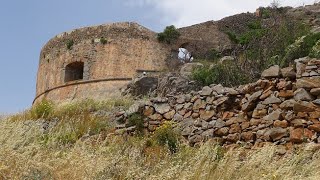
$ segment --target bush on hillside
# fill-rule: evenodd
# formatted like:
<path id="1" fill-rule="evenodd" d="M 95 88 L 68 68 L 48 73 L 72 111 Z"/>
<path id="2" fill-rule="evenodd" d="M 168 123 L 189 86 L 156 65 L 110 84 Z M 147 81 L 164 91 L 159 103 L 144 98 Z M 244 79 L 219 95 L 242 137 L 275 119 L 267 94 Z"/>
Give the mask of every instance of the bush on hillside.
<path id="1" fill-rule="evenodd" d="M 223 30 L 228 36 L 230 40 L 234 43 L 234 47 L 231 53 L 236 59 L 236 63 L 241 64 L 241 69 L 247 73 L 249 73 L 251 77 L 256 79 L 259 78 L 262 71 L 269 66 L 277 64 L 280 65 L 286 54 L 285 50 L 290 44 L 294 43 L 296 39 L 309 33 L 310 31 L 310 27 L 300 21 L 293 21 L 282 13 L 278 11 L 274 11 L 269 8 L 264 10 L 272 11 L 269 18 L 262 21 L 261 19 L 256 20 L 252 20 L 246 23 L 246 25 L 242 31 L 233 30 L 232 27 Z M 289 63 L 283 63 L 286 65 Z"/>
<path id="2" fill-rule="evenodd" d="M 283 59 L 282 58 L 281 66 L 287 66 L 291 63 L 293 63 L 293 60 L 310 55 L 312 56 L 314 55 L 315 57 L 317 53 L 314 50 L 313 52 L 313 48 L 314 46 L 316 50 L 317 45 L 316 44 L 318 43 L 316 42 L 320 40 L 320 33 L 310 33 L 309 35 L 303 36 L 298 39 L 292 44 L 286 48 L 285 55 Z"/>
<path id="3" fill-rule="evenodd" d="M 172 43 L 179 38 L 180 34 L 175 27 L 176 26 L 170 25 L 172 26 L 167 26 L 163 32 L 160 33 L 159 32 L 157 37 L 158 41 L 168 43 L 166 44 L 170 44 Z"/>
<path id="4" fill-rule="evenodd" d="M 135 128 L 137 133 L 140 134 L 142 134 L 144 129 L 144 119 L 142 115 L 137 113 L 135 113 L 131 115 L 128 118 L 128 126 L 133 126 L 137 127 Z"/>
<path id="5" fill-rule="evenodd" d="M 100 43 L 104 45 L 105 44 L 109 41 L 105 38 L 103 37 L 101 38 L 100 39 Z"/>
<path id="6" fill-rule="evenodd" d="M 174 130 L 173 123 L 168 121 L 161 126 L 157 128 L 155 132 L 153 137 L 158 144 L 162 146 L 167 146 L 171 153 L 173 153 L 177 152 L 178 148 L 178 135 Z"/>
<path id="7" fill-rule="evenodd" d="M 38 119 L 43 118 L 45 119 L 49 117 L 49 116 L 53 114 L 54 106 L 52 102 L 45 99 L 42 100 L 42 101 L 34 105 L 31 110 L 31 118 L 34 119 Z"/>
<path id="8" fill-rule="evenodd" d="M 66 44 L 67 49 L 70 50 L 71 50 L 73 45 L 74 45 L 74 41 L 72 40 L 68 40 Z"/>
<path id="9" fill-rule="evenodd" d="M 318 40 L 316 44 L 313 46 L 309 55 L 310 57 L 315 58 L 320 58 L 320 40 Z"/>
<path id="10" fill-rule="evenodd" d="M 192 73 L 192 78 L 196 81 L 202 85 L 218 84 L 222 84 L 224 86 L 231 87 L 247 83 L 251 81 L 251 77 L 239 67 L 234 63 L 225 63 L 224 64 L 220 63 L 213 65 L 215 66 L 209 67 L 211 66 L 206 66 L 199 68 L 194 69 Z"/>
<path id="11" fill-rule="evenodd" d="M 207 56 L 206 59 L 211 60 L 217 60 L 221 58 L 222 56 L 221 52 L 220 52 L 215 49 L 212 49 L 207 52 Z"/>

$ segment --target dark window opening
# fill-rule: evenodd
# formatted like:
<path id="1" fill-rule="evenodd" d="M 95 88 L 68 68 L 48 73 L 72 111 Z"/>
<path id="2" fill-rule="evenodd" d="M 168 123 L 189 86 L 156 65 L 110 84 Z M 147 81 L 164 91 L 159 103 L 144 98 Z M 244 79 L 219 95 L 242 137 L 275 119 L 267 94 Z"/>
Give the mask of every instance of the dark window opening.
<path id="1" fill-rule="evenodd" d="M 74 62 L 69 64 L 68 64 L 65 69 L 65 82 L 73 81 L 77 80 L 81 80 L 83 79 L 83 75 L 84 63 L 82 62 Z"/>

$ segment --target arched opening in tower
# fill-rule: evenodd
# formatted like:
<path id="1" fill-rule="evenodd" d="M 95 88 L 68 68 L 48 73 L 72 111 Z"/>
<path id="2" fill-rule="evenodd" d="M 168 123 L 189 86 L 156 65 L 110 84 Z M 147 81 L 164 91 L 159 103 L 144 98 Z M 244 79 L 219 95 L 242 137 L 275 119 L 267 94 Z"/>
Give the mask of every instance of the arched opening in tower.
<path id="1" fill-rule="evenodd" d="M 65 82 L 73 81 L 77 80 L 81 80 L 83 79 L 84 63 L 82 62 L 75 62 L 68 64 L 65 69 Z"/>
<path id="2" fill-rule="evenodd" d="M 193 59 L 193 57 L 191 53 L 187 48 L 188 45 L 189 47 L 189 43 L 188 42 L 183 44 L 179 47 L 178 54 L 178 58 L 181 62 L 186 63 L 191 62 Z"/>

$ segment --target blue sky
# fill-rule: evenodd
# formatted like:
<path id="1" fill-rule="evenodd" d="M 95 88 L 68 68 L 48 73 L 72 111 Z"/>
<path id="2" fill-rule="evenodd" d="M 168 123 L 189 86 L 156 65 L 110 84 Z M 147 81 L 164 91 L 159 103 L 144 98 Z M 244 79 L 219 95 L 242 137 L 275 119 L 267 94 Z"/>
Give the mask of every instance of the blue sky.
<path id="1" fill-rule="evenodd" d="M 119 21 L 135 21 L 155 31 L 160 31 L 167 25 L 173 24 L 179 27 L 209 20 L 217 20 L 223 17 L 237 13 L 250 11 L 254 11 L 259 6 L 265 6 L 270 4 L 271 0 L 160 0 L 53 0 L 1 0 L 0 5 L 0 78 L 0 114 L 21 111 L 29 107 L 35 95 L 36 75 L 40 51 L 42 47 L 49 39 L 62 32 L 80 27 Z M 314 0 L 284 0 L 279 2 L 283 5 L 291 5 L 295 6 L 313 3 Z"/>

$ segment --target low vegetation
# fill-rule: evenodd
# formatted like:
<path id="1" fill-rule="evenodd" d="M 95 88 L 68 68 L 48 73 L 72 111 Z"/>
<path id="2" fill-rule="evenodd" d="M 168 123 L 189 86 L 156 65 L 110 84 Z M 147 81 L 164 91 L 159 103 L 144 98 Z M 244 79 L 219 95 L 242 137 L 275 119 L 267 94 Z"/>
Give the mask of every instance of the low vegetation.
<path id="1" fill-rule="evenodd" d="M 170 25 L 172 26 L 167 26 L 164 30 L 163 32 L 159 33 L 158 34 L 157 38 L 159 42 L 163 42 L 169 44 L 173 43 L 175 41 L 180 37 L 180 33 L 179 32 L 175 27 L 176 26 Z"/>
<path id="2" fill-rule="evenodd" d="M 128 117 L 128 125 L 129 127 L 134 126 L 135 126 L 135 129 L 138 134 L 141 135 L 143 134 L 144 126 L 144 119 L 143 119 L 144 117 L 138 113 L 135 113 L 133 114 Z"/>
<path id="3" fill-rule="evenodd" d="M 108 40 L 106 38 L 102 37 L 101 39 L 100 37 L 100 43 L 104 45 L 108 43 Z"/>
<path id="4" fill-rule="evenodd" d="M 236 31 L 230 27 L 222 29 L 228 36 L 233 45 L 233 49 L 231 53 L 235 58 L 235 64 L 254 79 L 258 79 L 262 71 L 272 65 L 278 64 L 279 65 L 286 66 L 290 64 L 294 58 L 301 56 L 309 56 L 310 50 L 317 41 L 316 34 L 310 34 L 310 27 L 304 23 L 299 21 L 293 21 L 291 17 L 286 16 L 286 8 L 277 7 L 270 5 L 270 7 L 261 9 L 262 17 L 249 21 L 242 27 L 238 29 L 242 30 Z M 304 45 L 298 47 L 292 48 L 292 45 L 295 41 L 303 36 L 307 37 Z"/>
<path id="5" fill-rule="evenodd" d="M 0 179 L 153 179 L 279 179 L 317 179 L 320 175 L 318 170 L 320 166 L 320 152 L 318 146 L 305 145 L 299 148 L 288 151 L 286 155 L 279 155 L 281 148 L 271 145 L 255 150 L 249 150 L 243 147 L 228 150 L 210 141 L 199 147 L 190 147 L 177 132 L 175 124 L 169 121 L 157 128 L 153 134 L 132 136 L 113 136 L 112 123 L 107 114 L 115 108 L 120 107 L 124 108 L 131 104 L 128 98 L 99 102 L 88 100 L 81 101 L 71 104 L 62 105 L 57 107 L 46 100 L 34 106 L 35 111 L 40 119 L 30 119 L 25 115 L 19 115 L 0 120 L 0 127 L 1 131 L 0 138 Z M 138 127 L 143 125 L 142 116 L 134 113 L 129 119 L 130 123 Z"/>
<path id="6" fill-rule="evenodd" d="M 294 42 L 294 43 L 290 45 L 286 48 L 284 57 L 281 63 L 282 66 L 286 66 L 291 63 L 293 63 L 293 60 L 307 56 L 316 57 L 319 55 L 317 51 L 317 43 L 320 39 L 320 33 L 310 33 L 306 35 L 301 37 Z"/>
<path id="7" fill-rule="evenodd" d="M 242 70 L 238 65 L 231 62 L 227 62 L 223 63 L 217 63 L 194 69 L 192 73 L 192 78 L 201 84 L 201 85 L 206 86 L 212 84 L 221 84 L 224 86 L 228 87 L 232 87 L 247 83 L 253 80 L 253 78 L 247 73 Z"/>
<path id="8" fill-rule="evenodd" d="M 4 119 L 0 124 L 2 131 L 0 138 L 2 144 L 0 147 L 0 179 L 7 179 L 116 179 L 233 179 L 317 179 L 320 175 L 318 170 L 320 167 L 320 152 L 315 148 L 305 147 L 300 149 L 294 150 L 283 156 L 278 155 L 278 150 L 276 146 L 269 145 L 258 150 L 247 150 L 244 148 L 238 148 L 227 151 L 219 145 L 209 142 L 198 148 L 189 146 L 179 143 L 179 150 L 172 154 L 167 147 L 158 145 L 146 146 L 148 140 L 138 137 L 130 137 L 110 136 L 101 141 L 101 135 L 97 136 L 91 136 L 85 139 L 76 141 L 73 146 L 69 146 L 49 147 L 38 142 L 38 138 L 41 134 L 35 120 L 25 125 L 20 121 L 13 122 Z M 159 142 L 164 142 L 161 137 Z"/>
<path id="9" fill-rule="evenodd" d="M 74 44 L 74 41 L 72 40 L 68 40 L 66 44 L 67 49 L 70 50 L 71 50 Z"/>

